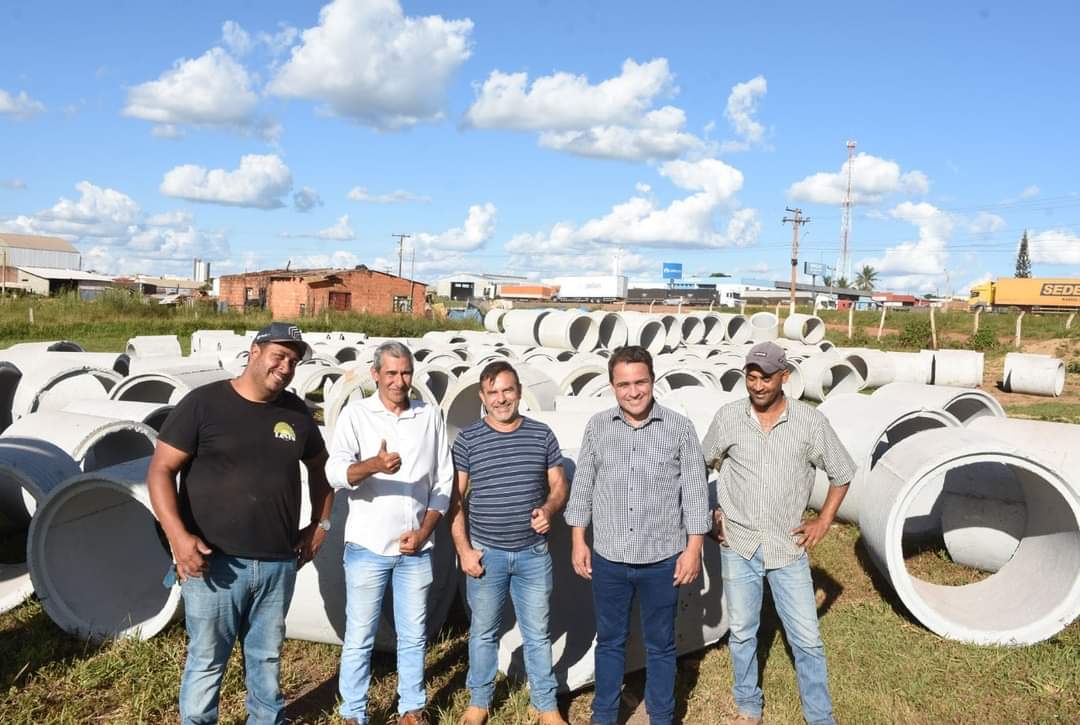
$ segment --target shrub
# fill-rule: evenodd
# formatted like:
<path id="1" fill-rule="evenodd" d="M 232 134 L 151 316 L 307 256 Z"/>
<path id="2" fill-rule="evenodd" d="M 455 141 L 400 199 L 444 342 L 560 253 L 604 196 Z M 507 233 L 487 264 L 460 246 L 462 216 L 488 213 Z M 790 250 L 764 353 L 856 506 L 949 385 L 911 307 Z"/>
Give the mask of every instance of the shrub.
<path id="1" fill-rule="evenodd" d="M 932 343 L 931 327 L 928 317 L 916 316 L 912 315 L 905 322 L 899 334 L 899 343 L 902 347 L 918 349 L 925 349 L 931 347 Z"/>
<path id="2" fill-rule="evenodd" d="M 1080 360 L 1071 360 L 1067 365 L 1067 372 L 1071 374 L 1080 374 Z"/>
<path id="3" fill-rule="evenodd" d="M 991 351 L 997 349 L 998 345 L 998 340 L 992 329 L 984 326 L 970 336 L 967 345 L 968 349 L 979 351 Z"/>

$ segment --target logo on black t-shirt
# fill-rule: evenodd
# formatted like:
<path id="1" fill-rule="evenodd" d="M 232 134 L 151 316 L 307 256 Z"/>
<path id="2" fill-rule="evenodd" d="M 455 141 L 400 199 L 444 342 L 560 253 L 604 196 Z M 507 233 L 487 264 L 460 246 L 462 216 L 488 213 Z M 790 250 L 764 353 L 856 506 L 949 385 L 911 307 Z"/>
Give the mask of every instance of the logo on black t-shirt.
<path id="1" fill-rule="evenodd" d="M 296 442 L 296 435 L 294 429 L 287 422 L 281 421 L 275 424 L 273 431 L 276 439 L 292 442 Z"/>

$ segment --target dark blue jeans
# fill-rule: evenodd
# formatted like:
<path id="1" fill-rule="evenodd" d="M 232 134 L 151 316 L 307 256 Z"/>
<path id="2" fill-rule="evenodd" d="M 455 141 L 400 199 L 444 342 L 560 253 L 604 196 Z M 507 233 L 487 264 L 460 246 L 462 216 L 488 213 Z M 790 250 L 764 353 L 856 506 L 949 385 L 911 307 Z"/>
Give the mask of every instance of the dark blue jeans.
<path id="1" fill-rule="evenodd" d="M 592 582 L 597 638 L 595 650 L 595 693 L 592 708 L 592 722 L 607 725 L 616 723 L 625 666 L 625 649 L 630 633 L 633 596 L 638 595 L 642 631 L 646 654 L 646 677 L 645 702 L 651 725 L 667 725 L 672 722 L 675 708 L 674 691 L 676 668 L 675 624 L 679 589 L 673 584 L 676 556 L 652 564 L 636 565 L 608 561 L 594 552 L 592 556 Z"/>

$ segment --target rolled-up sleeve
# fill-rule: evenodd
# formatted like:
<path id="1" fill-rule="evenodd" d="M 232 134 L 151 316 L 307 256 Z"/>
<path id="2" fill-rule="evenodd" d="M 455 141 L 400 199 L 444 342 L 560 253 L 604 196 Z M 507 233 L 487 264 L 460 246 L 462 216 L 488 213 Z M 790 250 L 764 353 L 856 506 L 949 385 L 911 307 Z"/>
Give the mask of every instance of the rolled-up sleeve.
<path id="1" fill-rule="evenodd" d="M 592 522 L 592 501 L 597 472 L 596 456 L 594 452 L 596 447 L 595 439 L 597 432 L 596 419 L 595 415 L 586 426 L 578 456 L 568 504 L 564 512 L 564 520 L 571 527 L 585 528 Z"/>
<path id="2" fill-rule="evenodd" d="M 350 465 L 360 460 L 361 446 L 357 432 L 356 413 L 353 406 L 346 406 L 339 418 L 334 430 L 325 468 L 327 480 L 333 489 L 347 489 L 351 487 L 348 481 L 348 469 Z"/>
<path id="3" fill-rule="evenodd" d="M 432 479 L 432 488 L 428 503 L 428 509 L 444 514 L 448 511 L 454 476 L 454 464 L 451 449 L 446 435 L 445 424 L 437 411 L 433 412 L 435 419 L 435 438 L 436 452 L 431 475 Z"/>
<path id="4" fill-rule="evenodd" d="M 712 522 L 704 457 L 693 424 L 688 422 L 680 447 L 680 477 L 682 510 L 684 523 L 687 533 L 692 535 L 708 533 L 712 528 Z"/>
<path id="5" fill-rule="evenodd" d="M 857 468 L 856 464 L 828 421 L 822 414 L 814 441 L 814 449 L 811 457 L 814 467 L 825 470 L 831 486 L 840 486 L 848 484 L 853 478 Z"/>

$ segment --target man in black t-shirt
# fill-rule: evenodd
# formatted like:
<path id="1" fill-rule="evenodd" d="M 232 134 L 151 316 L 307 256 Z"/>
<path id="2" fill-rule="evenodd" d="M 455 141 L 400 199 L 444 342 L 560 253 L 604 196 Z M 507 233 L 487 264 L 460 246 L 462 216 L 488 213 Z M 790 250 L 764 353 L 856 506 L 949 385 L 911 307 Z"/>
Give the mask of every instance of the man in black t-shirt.
<path id="1" fill-rule="evenodd" d="M 295 326 L 275 322 L 260 330 L 251 344 L 247 366 L 241 377 L 196 388 L 183 398 L 163 424 L 148 472 L 148 484 L 153 509 L 170 543 L 182 589 L 188 638 L 187 658 L 180 688 L 181 723 L 216 723 L 220 685 L 233 644 L 239 639 L 244 658 L 248 712 L 253 722 L 284 723 L 284 700 L 279 687 L 279 659 L 297 568 L 313 558 L 328 532 L 332 495 L 324 473 L 326 454 L 323 439 L 304 402 L 286 389 L 298 363 L 310 350 Z M 313 521 L 300 530 L 300 461 L 307 467 Z"/>

